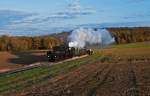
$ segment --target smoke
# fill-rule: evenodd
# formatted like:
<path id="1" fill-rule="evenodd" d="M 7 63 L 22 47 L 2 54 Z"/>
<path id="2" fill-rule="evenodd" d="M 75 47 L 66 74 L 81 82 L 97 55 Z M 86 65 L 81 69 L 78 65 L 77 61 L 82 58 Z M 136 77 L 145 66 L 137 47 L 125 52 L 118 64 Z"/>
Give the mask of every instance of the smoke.
<path id="1" fill-rule="evenodd" d="M 71 47 L 82 48 L 86 46 L 86 44 L 91 44 L 89 45 L 94 44 L 108 45 L 114 43 L 112 42 L 116 42 L 115 41 L 111 34 L 105 29 L 100 29 L 96 30 L 89 28 L 78 28 L 80 29 L 75 29 L 69 37 L 70 42 L 69 43 L 69 47 Z"/>

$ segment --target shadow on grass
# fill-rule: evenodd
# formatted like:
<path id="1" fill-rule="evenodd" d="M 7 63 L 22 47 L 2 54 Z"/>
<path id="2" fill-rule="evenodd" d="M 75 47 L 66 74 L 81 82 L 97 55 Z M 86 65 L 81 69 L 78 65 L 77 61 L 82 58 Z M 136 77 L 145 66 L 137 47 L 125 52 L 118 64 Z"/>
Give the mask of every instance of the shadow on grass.
<path id="1" fill-rule="evenodd" d="M 28 65 L 33 63 L 40 62 L 48 61 L 47 57 L 46 56 L 46 52 L 40 52 L 42 51 L 38 52 L 40 51 L 35 51 L 31 52 L 12 52 L 10 53 L 17 56 L 17 58 L 10 58 L 9 61 L 10 63 L 17 64 Z"/>

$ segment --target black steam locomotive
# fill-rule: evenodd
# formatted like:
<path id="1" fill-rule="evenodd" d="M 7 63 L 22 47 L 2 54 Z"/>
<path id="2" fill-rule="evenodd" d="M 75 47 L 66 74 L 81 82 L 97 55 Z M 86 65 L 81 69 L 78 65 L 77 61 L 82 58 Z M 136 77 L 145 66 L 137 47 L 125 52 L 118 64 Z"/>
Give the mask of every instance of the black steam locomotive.
<path id="1" fill-rule="evenodd" d="M 86 48 L 78 49 L 73 47 L 69 47 L 65 45 L 60 45 L 62 46 L 57 46 L 55 47 L 51 50 L 47 52 L 47 56 L 50 62 L 53 62 L 62 60 L 70 58 L 77 56 L 86 55 L 86 54 L 91 55 L 93 54 L 93 52 L 90 48 L 90 50 L 84 49 Z"/>

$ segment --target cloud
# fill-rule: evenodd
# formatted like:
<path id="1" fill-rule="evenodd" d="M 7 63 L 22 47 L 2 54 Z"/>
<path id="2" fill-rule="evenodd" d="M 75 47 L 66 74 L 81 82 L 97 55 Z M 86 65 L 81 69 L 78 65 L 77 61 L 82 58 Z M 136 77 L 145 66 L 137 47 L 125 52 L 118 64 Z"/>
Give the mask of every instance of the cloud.
<path id="1" fill-rule="evenodd" d="M 28 13 L 19 11 L 7 10 L 0 10 L 0 27 L 11 23 L 16 20 L 22 20 L 28 17 L 35 15 L 35 13 Z"/>
<path id="2" fill-rule="evenodd" d="M 31 17 L 26 19 L 26 20 L 23 21 L 27 23 L 28 21 L 29 23 L 32 22 L 36 23 L 45 22 L 49 22 L 47 21 L 52 22 L 62 20 L 71 19 L 80 18 L 78 17 L 83 16 L 90 15 L 96 13 L 96 10 L 92 9 L 94 8 L 88 7 L 82 7 L 80 3 L 80 0 L 73 0 L 66 8 L 65 10 L 62 10 L 58 12 L 52 13 L 51 13 L 47 16 L 39 16 L 31 18 Z"/>
<path id="3" fill-rule="evenodd" d="M 13 34 L 11 33 L 18 34 L 26 34 L 28 32 L 46 32 L 55 31 L 55 32 L 61 29 L 66 29 L 68 27 L 67 23 L 68 25 L 68 21 L 65 20 L 70 20 L 78 18 L 80 18 L 80 16 L 85 16 L 90 15 L 95 13 L 96 11 L 89 7 L 85 7 L 81 6 L 80 1 L 81 0 L 74 0 L 67 6 L 65 10 L 59 10 L 58 12 L 46 14 L 33 13 L 29 13 L 20 11 L 10 10 L 0 10 L 0 34 L 6 33 L 6 34 L 8 33 Z M 71 28 L 73 27 L 71 26 L 69 26 Z"/>
<path id="4" fill-rule="evenodd" d="M 51 22 L 53 23 L 57 21 L 58 23 L 60 20 L 73 19 L 81 17 L 79 16 L 84 16 L 94 14 L 96 11 L 89 7 L 82 7 L 80 3 L 80 0 L 75 0 L 69 4 L 66 8 L 65 10 L 62 10 L 58 12 L 52 13 L 46 15 L 42 15 L 37 13 L 27 13 L 18 11 L 6 10 L 2 10 L 2 12 L 0 12 L 0 16 L 2 14 L 3 17 L 1 17 L 3 20 L 8 22 L 8 23 L 12 22 L 10 23 L 17 24 L 25 23 L 32 24 L 30 23 L 34 24 L 46 22 Z"/>
<path id="5" fill-rule="evenodd" d="M 9 11 L 11 12 L 14 14 L 9 14 L 9 16 L 7 16 L 12 18 L 14 19 L 6 18 L 3 20 L 8 23 L 2 24 L 1 22 L 0 27 L 0 35 L 26 35 L 31 36 L 48 34 L 56 32 L 60 32 L 61 31 L 69 29 L 65 27 L 66 25 L 65 25 L 62 23 L 61 22 L 65 16 L 59 16 L 59 15 L 57 16 L 53 14 L 54 15 L 47 16 L 46 14 L 46 16 L 38 14 L 33 14 L 35 15 L 31 14 L 33 15 L 26 14 L 24 12 L 18 13 L 13 13 L 15 11 Z M 5 14 L 3 15 L 1 11 L 2 16 L 6 15 Z M 3 19 L 3 17 L 0 18 Z M 71 28 L 71 27 L 67 25 L 69 27 Z M 8 12 L 3 12 L 6 13 Z M 25 14 L 21 14 L 22 13 L 23 13 Z M 22 18 L 17 18 L 20 17 Z M 60 24 L 57 23 L 59 22 Z M 54 21 L 55 19 L 56 21 Z M 57 17 L 57 20 L 56 19 Z M 58 20 L 59 19 L 61 20 Z"/>
<path id="6" fill-rule="evenodd" d="M 0 10 L 0 35 L 5 34 L 9 34 L 13 35 L 12 34 L 16 35 L 21 34 L 19 35 L 24 34 L 22 35 L 28 34 L 28 35 L 32 33 L 30 32 L 35 32 L 31 34 L 33 34 L 36 33 L 37 35 L 40 34 L 36 32 L 42 32 L 41 34 L 45 32 L 51 32 L 51 30 L 55 30 L 53 29 L 57 27 L 56 26 L 52 26 L 50 25 L 54 25 L 56 20 L 54 20 L 60 18 L 62 19 L 66 16 L 59 16 L 61 15 L 56 16 L 55 14 L 46 16 L 36 13 L 29 13 L 20 11 L 8 10 Z M 60 22 L 59 20 L 58 22 Z M 60 28 L 59 26 L 58 28 Z"/>
<path id="7" fill-rule="evenodd" d="M 140 18 L 143 17 L 141 18 L 149 17 L 150 15 L 149 13 L 145 14 L 139 13 L 134 13 L 136 14 L 132 14 L 127 16 L 122 17 L 125 19 L 133 19 Z"/>
<path id="8" fill-rule="evenodd" d="M 67 7 L 65 11 L 59 12 L 55 14 L 61 15 L 65 15 L 69 17 L 75 18 L 79 16 L 86 15 L 90 15 L 96 13 L 96 10 L 92 9 L 94 8 L 89 7 L 85 7 L 81 6 L 80 1 L 81 0 L 74 0 L 74 1 L 70 3 Z"/>
<path id="9" fill-rule="evenodd" d="M 8 10 L 0 10 L 0 16 L 3 17 L 17 17 L 15 16 L 22 18 L 34 15 L 36 13 L 29 13 L 20 11 Z"/>
<path id="10" fill-rule="evenodd" d="M 150 1 L 148 0 L 128 0 L 129 3 L 140 3 Z"/>

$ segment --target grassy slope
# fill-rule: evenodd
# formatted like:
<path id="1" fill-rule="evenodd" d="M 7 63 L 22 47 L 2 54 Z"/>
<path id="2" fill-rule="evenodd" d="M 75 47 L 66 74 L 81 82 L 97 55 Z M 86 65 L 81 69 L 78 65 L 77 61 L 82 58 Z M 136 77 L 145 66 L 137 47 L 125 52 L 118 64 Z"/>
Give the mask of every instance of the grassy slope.
<path id="1" fill-rule="evenodd" d="M 137 43 L 125 44 L 115 45 L 111 47 L 115 48 L 150 48 L 150 42 L 143 42 L 141 43 Z"/>
<path id="2" fill-rule="evenodd" d="M 5 94 L 15 92 L 17 92 L 21 90 L 26 89 L 33 86 L 34 85 L 40 84 L 40 83 L 48 81 L 48 79 L 52 78 L 53 77 L 63 73 L 68 72 L 71 70 L 75 69 L 84 64 L 94 63 L 95 62 L 99 60 L 100 56 L 99 54 L 95 54 L 95 55 L 90 56 L 77 60 L 76 60 L 65 62 L 61 64 L 55 65 L 53 65 L 49 67 L 42 66 L 44 67 L 35 68 L 31 70 L 24 71 L 12 74 L 5 75 L 1 75 L 0 78 L 0 94 Z"/>

